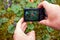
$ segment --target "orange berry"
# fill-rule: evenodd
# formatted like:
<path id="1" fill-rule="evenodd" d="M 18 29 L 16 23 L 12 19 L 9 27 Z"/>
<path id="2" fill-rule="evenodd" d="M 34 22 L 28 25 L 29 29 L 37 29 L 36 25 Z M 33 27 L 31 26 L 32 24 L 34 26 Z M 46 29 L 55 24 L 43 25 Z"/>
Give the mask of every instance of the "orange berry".
<path id="1" fill-rule="evenodd" d="M 34 0 L 29 0 L 30 2 L 34 2 Z"/>

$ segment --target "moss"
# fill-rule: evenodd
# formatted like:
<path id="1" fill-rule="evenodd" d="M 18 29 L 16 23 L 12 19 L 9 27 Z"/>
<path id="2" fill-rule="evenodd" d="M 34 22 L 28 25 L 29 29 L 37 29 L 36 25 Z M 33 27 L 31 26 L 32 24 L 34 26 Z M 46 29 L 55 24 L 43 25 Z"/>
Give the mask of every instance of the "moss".
<path id="1" fill-rule="evenodd" d="M 23 16 L 23 13 L 22 13 L 22 15 L 20 15 L 20 13 L 21 11 L 19 10 L 20 12 L 17 13 L 16 15 L 13 11 L 8 12 L 6 9 L 6 13 L 3 14 L 2 15 L 0 15 L 0 18 L 4 18 L 5 17 L 8 18 L 9 20 L 6 22 L 5 23 L 1 23 L 1 25 L 0 25 L 0 40 L 13 40 L 13 34 L 8 33 L 8 31 L 7 31 L 8 27 L 10 24 L 13 24 L 15 21 L 14 21 L 15 17 L 21 18 L 21 16 Z M 54 30 L 53 32 L 48 32 L 48 30 L 47 30 L 45 25 L 39 24 L 37 22 L 34 22 L 33 25 L 34 25 L 34 29 L 36 33 L 36 40 L 42 40 L 43 35 L 45 35 L 45 34 L 49 34 L 51 38 L 51 40 L 60 40 L 60 32 L 56 30 Z M 4 5 L 3 5 L 3 1 L 0 3 L 0 11 L 4 10 Z M 56 0 L 56 3 L 60 5 L 60 0 Z M 23 3 L 22 2 L 20 6 L 22 7 L 23 10 Z M 35 1 L 37 4 L 40 3 L 37 0 Z M 21 1 L 19 2 L 19 0 L 17 2 L 18 5 Z M 27 4 L 27 1 L 26 1 L 26 4 Z M 15 4 L 15 2 L 12 3 Z M 14 1 L 14 0 L 13 0 Z M 24 1 L 25 2 L 25 1 Z M 37 2 L 36 1 L 37 1 Z M 37 2 L 38 2 L 38 3 Z M 24 5 L 25 6 L 25 5 Z M 23 11 L 22 11 L 23 12 Z M 0 12 L 1 13 L 1 12 Z M 18 13 L 19 13 L 19 14 Z M 17 16 L 18 15 L 18 16 Z M 20 16 L 19 15 L 20 15 Z"/>

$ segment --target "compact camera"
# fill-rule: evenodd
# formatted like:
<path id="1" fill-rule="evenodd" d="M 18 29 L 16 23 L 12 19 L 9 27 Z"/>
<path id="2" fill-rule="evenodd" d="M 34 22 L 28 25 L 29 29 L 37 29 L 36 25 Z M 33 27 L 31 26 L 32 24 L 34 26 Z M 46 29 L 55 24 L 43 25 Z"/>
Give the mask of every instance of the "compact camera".
<path id="1" fill-rule="evenodd" d="M 30 8 L 25 8 L 24 11 L 24 20 L 25 22 L 30 21 L 40 21 L 44 19 L 46 19 L 44 18 L 48 15 L 45 14 L 45 9 L 43 8 L 32 8 L 28 9 Z"/>

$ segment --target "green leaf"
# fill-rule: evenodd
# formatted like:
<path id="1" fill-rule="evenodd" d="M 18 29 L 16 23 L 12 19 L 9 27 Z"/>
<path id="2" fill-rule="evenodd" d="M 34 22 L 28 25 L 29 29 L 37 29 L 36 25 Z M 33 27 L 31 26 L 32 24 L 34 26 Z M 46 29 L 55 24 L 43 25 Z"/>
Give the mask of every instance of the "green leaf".
<path id="1" fill-rule="evenodd" d="M 26 2 L 29 2 L 29 0 L 26 0 Z"/>
<path id="2" fill-rule="evenodd" d="M 10 19 L 6 18 L 0 18 L 0 23 L 4 23 L 8 21 Z"/>
<path id="3" fill-rule="evenodd" d="M 25 32 L 27 33 L 32 30 L 34 29 L 34 25 L 32 24 L 27 23 L 29 24 L 26 26 L 28 26 Z"/>
<path id="4" fill-rule="evenodd" d="M 23 5 L 25 4 L 25 1 L 23 0 L 24 1 L 21 0 L 20 4 Z"/>
<path id="5" fill-rule="evenodd" d="M 30 2 L 26 4 L 26 8 L 37 8 L 38 4 L 40 1 L 38 2 L 32 3 Z"/>
<path id="6" fill-rule="evenodd" d="M 19 3 L 20 2 L 22 1 L 20 0 L 14 0 Z"/>
<path id="7" fill-rule="evenodd" d="M 19 17 L 21 17 L 23 15 L 23 11 L 19 11 L 16 15 Z"/>
<path id="8" fill-rule="evenodd" d="M 15 29 L 15 27 L 11 24 L 12 25 L 9 25 L 7 30 L 9 31 L 7 32 L 13 34 Z"/>
<path id="9" fill-rule="evenodd" d="M 1 16 L 3 14 L 1 13 L 0 13 Z"/>
<path id="10" fill-rule="evenodd" d="M 47 1 L 51 3 L 55 3 L 57 1 L 55 0 L 44 0 Z"/>
<path id="11" fill-rule="evenodd" d="M 46 34 L 42 36 L 42 40 L 50 40 L 50 35 L 48 34 Z"/>
<path id="12" fill-rule="evenodd" d="M 52 3 L 56 3 L 56 0 L 51 0 Z"/>
<path id="13" fill-rule="evenodd" d="M 12 4 L 11 9 L 14 13 L 18 13 L 21 9 L 21 6 L 20 6 L 16 4 Z"/>
<path id="14" fill-rule="evenodd" d="M 38 4 L 42 1 L 40 0 L 36 1 L 36 3 Z"/>
<path id="15" fill-rule="evenodd" d="M 1 15 L 6 13 L 6 10 L 1 10 L 0 12 L 0 16 Z"/>
<path id="16" fill-rule="evenodd" d="M 26 8 L 34 7 L 32 5 L 34 4 L 29 2 L 30 3 L 26 4 Z"/>
<path id="17" fill-rule="evenodd" d="M 51 4 L 51 0 L 44 0 L 50 2 Z"/>
<path id="18" fill-rule="evenodd" d="M 10 12 L 11 10 L 11 8 L 8 8 L 7 11 Z"/>
<path id="19" fill-rule="evenodd" d="M 19 17 L 15 17 L 14 21 L 18 21 L 20 18 Z"/>
<path id="20" fill-rule="evenodd" d="M 47 26 L 46 29 L 47 27 L 48 32 L 52 32 L 55 31 L 51 28 Z"/>
<path id="21" fill-rule="evenodd" d="M 33 8 L 37 8 L 37 3 L 33 3 Z"/>
<path id="22" fill-rule="evenodd" d="M 32 24 L 28 24 L 28 29 L 33 30 L 34 29 L 34 25 Z"/>

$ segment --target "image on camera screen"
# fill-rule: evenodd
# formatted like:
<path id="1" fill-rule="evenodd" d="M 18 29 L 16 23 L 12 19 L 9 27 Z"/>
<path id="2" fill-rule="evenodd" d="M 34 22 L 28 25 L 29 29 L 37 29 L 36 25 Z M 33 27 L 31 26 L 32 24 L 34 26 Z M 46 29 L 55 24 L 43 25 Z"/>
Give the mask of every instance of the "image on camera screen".
<path id="1" fill-rule="evenodd" d="M 39 11 L 37 10 L 29 10 L 25 11 L 25 20 L 28 21 L 37 21 L 39 18 Z"/>

